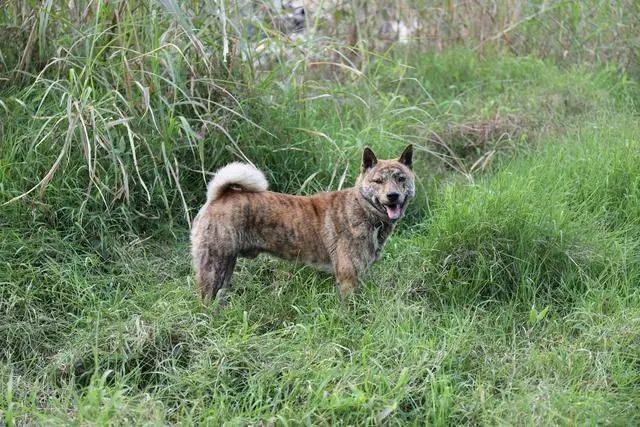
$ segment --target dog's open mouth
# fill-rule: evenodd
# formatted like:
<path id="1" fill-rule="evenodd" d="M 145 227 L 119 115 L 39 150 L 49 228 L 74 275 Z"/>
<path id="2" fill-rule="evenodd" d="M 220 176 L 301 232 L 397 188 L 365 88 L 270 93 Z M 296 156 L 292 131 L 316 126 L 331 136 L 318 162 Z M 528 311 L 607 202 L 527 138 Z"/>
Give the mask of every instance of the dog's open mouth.
<path id="1" fill-rule="evenodd" d="M 401 203 L 384 203 L 375 196 L 372 200 L 368 199 L 367 200 L 374 208 L 382 214 L 387 216 L 389 220 L 394 221 L 400 218 L 403 210 L 404 204 L 406 200 Z"/>
<path id="2" fill-rule="evenodd" d="M 402 216 L 402 208 L 404 205 L 404 203 L 391 203 L 385 204 L 379 201 L 379 202 L 382 207 L 382 211 L 386 213 L 388 218 L 393 221 L 394 221 Z"/>
<path id="3" fill-rule="evenodd" d="M 388 218 L 392 220 L 396 220 L 401 217 L 402 209 L 402 204 L 396 203 L 394 204 L 383 205 L 386 211 Z"/>

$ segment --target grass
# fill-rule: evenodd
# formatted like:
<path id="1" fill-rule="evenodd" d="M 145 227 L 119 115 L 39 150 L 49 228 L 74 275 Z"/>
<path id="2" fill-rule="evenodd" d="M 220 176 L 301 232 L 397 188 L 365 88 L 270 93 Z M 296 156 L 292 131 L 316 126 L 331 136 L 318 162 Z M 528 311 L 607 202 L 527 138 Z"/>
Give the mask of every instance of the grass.
<path id="1" fill-rule="evenodd" d="M 0 419 L 5 424 L 458 424 L 638 424 L 640 411 L 640 152 L 637 81 L 610 64 L 558 64 L 532 56 L 453 49 L 440 53 L 395 49 L 368 61 L 358 72 L 343 68 L 328 79 L 328 71 L 282 63 L 267 73 L 240 67 L 200 69 L 203 87 L 189 93 L 188 64 L 198 64 L 195 35 L 217 50 L 217 33 L 182 34 L 154 4 L 150 12 L 126 5 L 117 32 L 97 19 L 100 30 L 75 33 L 82 42 L 68 52 L 59 68 L 30 74 L 49 48 L 35 45 L 31 67 L 0 90 L 0 226 Z M 264 169 L 274 189 L 302 195 L 352 184 L 362 148 L 369 144 L 383 157 L 393 155 L 409 141 L 417 148 L 418 197 L 354 300 L 340 305 L 330 276 L 266 257 L 238 262 L 228 307 L 217 316 L 201 306 L 196 296 L 188 255 L 188 219 L 203 201 L 207 173 L 226 161 L 247 156 Z M 148 60 L 131 75 L 142 85 L 141 93 L 128 93 L 123 66 L 142 51 Z M 96 15 L 113 16 L 116 5 L 96 3 Z M 153 50 L 170 40 L 184 56 Z M 153 78 L 159 86 L 145 105 L 144 89 Z M 105 58 L 90 46 L 111 48 L 117 55 Z M 37 21 L 39 33 L 46 35 L 45 21 Z M 42 187 L 21 196 L 45 177 Z"/>
<path id="2" fill-rule="evenodd" d="M 633 113 L 616 98 L 615 81 L 602 75 L 559 70 L 532 59 L 504 58 L 495 67 L 513 66 L 513 85 L 482 88 L 466 98 L 454 88 L 435 99 L 438 106 L 457 98 L 466 120 L 479 99 L 495 98 L 497 105 L 522 114 L 532 93 L 557 94 L 557 84 L 583 88 L 576 96 L 583 107 L 578 113 L 544 105 L 527 116 L 556 116 L 554 128 L 540 132 L 533 126 L 520 130 L 531 134 L 526 145 L 507 151 L 494 166 L 471 179 L 437 169 L 432 175 L 443 178 L 429 188 L 429 202 L 419 199 L 406 227 L 392 237 L 380 263 L 375 266 L 352 305 L 346 308 L 337 301 L 331 277 L 271 259 L 241 262 L 233 282 L 234 290 L 229 307 L 217 317 L 198 306 L 189 266 L 186 227 L 178 221 L 172 239 L 161 224 L 136 229 L 135 221 L 99 238 L 73 221 L 78 214 L 69 195 L 78 177 L 59 179 L 47 193 L 47 204 L 6 206 L 2 230 L 2 355 L 0 404 L 6 422 L 108 423 L 191 422 L 244 424 L 261 422 L 356 423 L 586 423 L 637 423 L 640 382 L 638 329 L 640 318 L 639 267 L 638 126 Z M 306 112 L 304 126 L 328 132 L 317 124 L 340 115 L 320 108 Z M 330 181 L 331 153 L 317 153 L 317 163 L 322 165 L 314 186 Z M 346 103 L 342 107 L 354 130 L 335 124 L 334 134 L 356 132 L 360 111 Z M 482 61 L 467 78 L 456 77 L 461 88 L 492 73 Z M 389 113 L 372 110 L 368 125 L 393 128 L 392 122 L 375 123 Z M 114 209 L 102 221 L 112 226 L 130 217 Z M 526 70 L 533 65 L 556 79 L 532 79 Z M 340 142 L 350 154 L 359 149 L 357 134 Z M 15 174 L 10 151 L 3 151 L 4 173 Z M 291 145 L 307 147 L 314 141 L 303 131 Z M 100 216 L 86 204 L 83 221 L 101 221 Z M 287 176 L 287 171 L 274 166 L 271 178 Z M 424 164 L 418 169 L 425 183 L 430 173 Z M 430 71 L 422 78 L 452 78 Z M 527 96 L 517 97 L 518 87 L 529 88 Z M 456 116 L 447 111 L 435 125 Z M 275 117 L 282 107 L 274 102 Z"/>

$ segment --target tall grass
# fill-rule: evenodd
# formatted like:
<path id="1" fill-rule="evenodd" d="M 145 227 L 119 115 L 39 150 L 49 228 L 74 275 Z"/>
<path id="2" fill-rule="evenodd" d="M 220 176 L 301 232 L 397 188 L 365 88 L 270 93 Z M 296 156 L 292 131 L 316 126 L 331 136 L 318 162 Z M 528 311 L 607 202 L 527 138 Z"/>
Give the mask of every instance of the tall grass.
<path id="1" fill-rule="evenodd" d="M 152 199 L 160 199 L 168 208 L 168 189 L 176 189 L 186 215 L 187 211 L 180 180 L 181 171 L 178 159 L 188 155 L 198 164 L 204 153 L 218 153 L 228 146 L 238 152 L 236 141 L 228 131 L 228 122 L 240 118 L 247 120 L 236 98 L 227 88 L 236 89 L 243 81 L 230 82 L 231 70 L 220 54 L 228 42 L 210 34 L 206 44 L 174 2 L 96 2 L 49 2 L 32 6 L 21 2 L 7 6 L 2 13 L 7 21 L 13 21 L 30 34 L 27 43 L 16 57 L 22 59 L 6 74 L 11 82 L 25 85 L 18 93 L 14 91 L 3 103 L 7 109 L 25 111 L 31 131 L 20 136 L 27 151 L 36 151 L 42 155 L 55 154 L 55 159 L 35 185 L 8 201 L 13 202 L 36 191 L 42 192 L 54 176 L 79 152 L 84 159 L 85 192 L 100 198 L 106 208 L 121 200 L 130 204 L 132 197 L 150 203 Z M 212 133 L 222 134 L 220 146 L 208 147 L 206 137 Z M 208 29 L 204 24 L 197 30 L 206 36 Z M 34 65 L 29 58 L 38 57 L 40 62 Z M 202 13 L 211 13 L 207 5 Z"/>
<path id="2" fill-rule="evenodd" d="M 87 205 L 110 212 L 124 205 L 153 218 L 163 212 L 188 220 L 194 200 L 189 193 L 201 187 L 216 166 L 232 157 L 270 164 L 281 190 L 335 188 L 345 185 L 351 176 L 346 162 L 365 144 L 414 141 L 449 167 L 468 176 L 491 165 L 497 148 L 512 146 L 531 124 L 517 114 L 480 105 L 480 115 L 464 124 L 459 99 L 483 92 L 468 82 L 481 73 L 482 64 L 467 53 L 452 53 L 447 61 L 430 65 L 428 56 L 417 65 L 432 71 L 416 73 L 410 65 L 417 50 L 463 45 L 493 50 L 505 47 L 514 52 L 556 57 L 559 46 L 571 53 L 594 52 L 578 59 L 600 60 L 617 59 L 619 64 L 633 63 L 635 38 L 634 3 L 576 2 L 525 3 L 491 2 L 474 7 L 469 4 L 393 2 L 308 3 L 304 36 L 293 39 L 282 32 L 282 10 L 270 2 L 124 1 L 41 2 L 9 2 L 0 13 L 0 30 L 5 38 L 0 59 L 3 89 L 0 106 L 19 128 L 3 130 L 15 150 L 11 161 L 29 165 L 29 176 L 1 194 L 3 206 L 19 200 L 40 203 L 50 181 L 72 172 L 85 197 L 77 202 L 83 216 Z M 394 44 L 411 43 L 412 48 L 387 50 L 383 26 L 394 22 L 412 26 L 407 40 L 395 38 Z M 320 152 L 345 149 L 345 155 L 329 155 L 333 168 L 314 177 L 315 171 L 289 167 L 317 159 Z M 319 108 L 340 115 L 340 129 L 322 128 L 323 117 L 312 117 Z M 530 61 L 531 79 L 540 80 L 541 64 Z M 337 89 L 330 81 L 342 82 L 368 97 L 354 96 L 351 89 Z M 512 75 L 485 84 L 508 86 Z M 567 108 L 585 108 L 579 100 L 566 99 Z M 312 141 L 315 148 L 300 150 L 301 141 Z M 438 105 L 433 104 L 442 92 L 449 99 Z M 444 118 L 457 124 L 447 129 Z M 567 97 L 577 97 L 567 89 Z"/>
<path id="3" fill-rule="evenodd" d="M 637 73 L 637 49 L 639 45 L 637 16 L 639 11 L 637 2 L 631 1 L 612 2 L 559 0 L 555 1 L 519 1 L 499 0 L 476 2 L 446 1 L 396 1 L 310 2 L 320 12 L 314 16 L 317 20 L 320 33 L 345 40 L 367 59 L 370 51 L 383 51 L 397 42 L 411 44 L 414 48 L 441 51 L 460 45 L 479 51 L 498 49 L 520 55 L 532 54 L 549 59 L 582 62 L 614 62 Z M 366 59 L 361 66 L 369 65 Z"/>

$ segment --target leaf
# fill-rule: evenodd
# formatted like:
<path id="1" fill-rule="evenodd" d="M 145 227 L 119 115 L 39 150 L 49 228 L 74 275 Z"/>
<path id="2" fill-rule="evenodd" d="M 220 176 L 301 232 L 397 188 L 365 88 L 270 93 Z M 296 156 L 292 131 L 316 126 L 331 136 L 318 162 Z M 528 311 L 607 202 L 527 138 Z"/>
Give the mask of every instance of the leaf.
<path id="1" fill-rule="evenodd" d="M 531 307 L 533 308 L 531 308 L 528 321 L 529 325 L 535 325 L 537 320 L 538 313 L 534 306 Z"/>
<path id="2" fill-rule="evenodd" d="M 550 306 L 548 306 L 542 310 L 537 316 L 537 320 L 538 322 L 541 321 L 545 319 L 550 308 Z"/>

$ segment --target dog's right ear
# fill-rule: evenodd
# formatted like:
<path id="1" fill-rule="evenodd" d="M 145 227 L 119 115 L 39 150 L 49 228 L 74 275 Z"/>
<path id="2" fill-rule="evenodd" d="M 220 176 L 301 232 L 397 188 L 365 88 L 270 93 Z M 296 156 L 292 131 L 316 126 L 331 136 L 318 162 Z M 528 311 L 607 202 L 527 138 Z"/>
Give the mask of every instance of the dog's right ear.
<path id="1" fill-rule="evenodd" d="M 377 162 L 377 158 L 373 151 L 368 147 L 365 147 L 363 154 L 362 163 L 362 170 L 363 172 L 373 167 Z"/>

